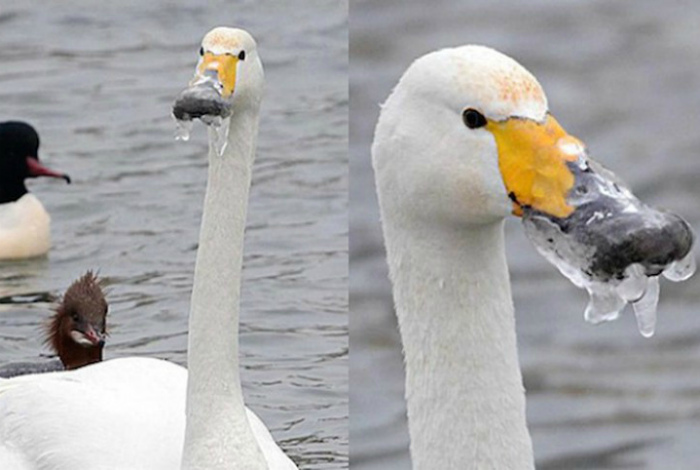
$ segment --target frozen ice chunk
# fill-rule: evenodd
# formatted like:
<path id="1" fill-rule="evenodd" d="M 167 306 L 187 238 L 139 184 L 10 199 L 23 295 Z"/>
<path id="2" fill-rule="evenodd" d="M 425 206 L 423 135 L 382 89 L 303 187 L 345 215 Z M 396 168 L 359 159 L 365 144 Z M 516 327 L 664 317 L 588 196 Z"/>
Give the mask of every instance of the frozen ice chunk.
<path id="1" fill-rule="evenodd" d="M 654 334 L 656 323 L 656 314 L 659 297 L 659 280 L 658 276 L 649 277 L 648 287 L 643 297 L 632 304 L 636 318 L 639 331 L 644 336 L 648 338 Z"/>
<path id="2" fill-rule="evenodd" d="M 625 276 L 618 284 L 616 290 L 617 294 L 623 299 L 628 302 L 634 302 L 640 300 L 644 295 L 647 289 L 648 279 L 645 275 L 643 266 L 639 264 L 633 264 L 628 267 L 626 271 Z"/>
<path id="3" fill-rule="evenodd" d="M 606 321 L 611 321 L 617 319 L 620 313 L 627 303 L 616 291 L 614 287 L 603 283 L 590 283 L 585 287 L 590 296 L 589 303 L 584 312 L 584 317 L 586 321 L 595 324 Z"/>
<path id="4" fill-rule="evenodd" d="M 187 120 L 175 119 L 176 124 L 175 139 L 177 140 L 188 141 L 190 137 L 190 133 L 192 128 L 193 121 Z"/>
<path id="5" fill-rule="evenodd" d="M 214 71 L 208 70 L 201 74 L 197 73 L 195 77 L 188 87 L 180 93 L 173 105 L 173 114 L 177 120 L 190 120 L 199 118 L 206 122 L 207 119 L 219 118 L 223 119 L 229 116 L 232 111 L 232 102 L 233 96 L 227 97 L 223 97 L 223 87 Z"/>
<path id="6" fill-rule="evenodd" d="M 193 120 L 198 118 L 209 127 L 214 138 L 213 140 L 216 151 L 219 156 L 223 155 L 227 143 L 230 119 L 232 112 L 232 97 L 226 98 L 222 97 L 222 87 L 215 74 L 206 73 L 202 75 L 197 75 L 189 87 L 182 91 L 173 105 L 173 115 L 176 121 L 177 128 L 176 133 L 176 140 L 188 140 Z"/>
<path id="7" fill-rule="evenodd" d="M 555 217 L 528 206 L 521 206 L 525 233 L 542 255 L 577 286 L 588 291 L 590 298 L 584 317 L 588 322 L 597 323 L 616 319 L 628 303 L 632 303 L 640 333 L 647 337 L 653 335 L 656 322 L 656 310 L 659 294 L 658 276 L 663 273 L 669 280 L 680 281 L 689 278 L 695 270 L 695 262 L 692 252 L 693 234 L 688 224 L 676 215 L 649 207 L 638 200 L 624 184 L 610 171 L 590 160 L 582 149 L 574 160 L 566 163 L 574 178 L 574 184 L 567 195 L 566 202 L 574 211 L 565 218 Z M 570 154 L 577 150 L 566 147 L 561 151 Z"/>
<path id="8" fill-rule="evenodd" d="M 664 276 L 671 281 L 678 282 L 686 280 L 694 274 L 696 270 L 696 262 L 692 252 L 692 250 L 686 257 L 671 264 L 667 269 L 663 271 Z"/>
<path id="9" fill-rule="evenodd" d="M 209 127 L 209 132 L 214 134 L 212 141 L 218 156 L 222 156 L 226 148 L 228 141 L 228 137 L 230 126 L 230 117 L 222 120 L 220 117 L 216 117 L 213 121 L 208 122 L 202 119 Z"/>
<path id="10" fill-rule="evenodd" d="M 229 116 L 232 111 L 232 104 L 230 100 L 222 97 L 218 90 L 214 87 L 206 83 L 188 87 L 180 93 L 173 106 L 173 114 L 177 120 L 190 120 L 198 118 L 205 119 L 208 117 L 219 117 L 224 118 Z"/>

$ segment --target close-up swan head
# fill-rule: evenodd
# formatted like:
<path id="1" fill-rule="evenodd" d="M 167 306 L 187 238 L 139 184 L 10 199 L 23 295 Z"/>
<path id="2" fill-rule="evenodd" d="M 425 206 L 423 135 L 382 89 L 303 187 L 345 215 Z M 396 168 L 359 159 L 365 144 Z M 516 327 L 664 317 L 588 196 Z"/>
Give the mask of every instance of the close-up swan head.
<path id="1" fill-rule="evenodd" d="M 578 285 L 591 281 L 623 280 L 630 275 L 628 269 L 649 276 L 656 276 L 690 253 L 693 237 L 689 225 L 678 216 L 651 208 L 641 203 L 613 173 L 591 160 L 583 143 L 566 132 L 548 111 L 546 96 L 536 78 L 513 59 L 485 46 L 464 46 L 433 52 L 418 59 L 410 66 L 384 105 L 376 130 L 373 157 L 383 216 L 393 219 L 387 226 L 408 229 L 425 238 L 427 233 L 439 233 L 447 227 L 464 227 L 496 222 L 511 213 L 524 218 L 528 235 L 551 262 L 568 264 L 559 268 Z M 622 298 L 603 309 L 602 317 L 615 316 L 625 304 Z M 676 278 L 686 276 L 694 269 L 686 262 Z M 629 301 L 639 300 L 638 289 L 634 289 Z"/>
<path id="2" fill-rule="evenodd" d="M 383 194 L 383 199 L 407 217 L 458 225 L 490 222 L 508 215 L 514 208 L 508 174 L 503 166 L 510 163 L 509 142 L 516 142 L 520 139 L 545 140 L 556 125 L 548 116 L 547 99 L 537 79 L 514 60 L 492 49 L 481 46 L 464 46 L 440 50 L 421 57 L 410 66 L 384 105 L 376 133 L 373 154 L 379 184 L 392 188 Z M 554 166 L 545 170 L 555 180 L 560 169 Z M 518 158 L 516 164 L 525 166 L 533 163 L 524 158 Z M 523 135 L 524 131 L 532 132 L 530 137 Z"/>
<path id="3" fill-rule="evenodd" d="M 241 29 L 225 27 L 217 27 L 208 32 L 202 40 L 199 51 L 199 57 L 194 76 L 188 87 L 180 94 L 173 108 L 173 114 L 177 119 L 186 120 L 204 117 L 218 117 L 225 118 L 232 114 L 235 108 L 240 108 L 249 104 L 259 105 L 263 81 L 263 68 L 257 52 L 257 45 L 253 37 L 247 32 Z"/>
<path id="4" fill-rule="evenodd" d="M 632 304 L 640 331 L 645 337 L 654 334 L 660 273 L 675 281 L 688 278 L 694 270 L 691 251 L 693 235 L 689 225 L 679 216 L 644 205 L 613 173 L 590 159 L 585 145 L 563 129 L 549 112 L 547 99 L 537 79 L 516 61 L 488 47 L 472 45 L 438 50 L 413 61 L 383 105 L 376 128 L 372 154 L 389 271 L 406 367 L 406 394 L 413 468 L 462 468 L 467 461 L 469 468 L 533 468 L 532 443 L 526 426 L 524 392 L 518 364 L 513 307 L 506 256 L 503 220 L 511 214 L 521 218 L 527 235 L 541 254 L 579 287 L 586 288 L 591 296 L 584 315 L 591 324 L 616 319 L 627 304 Z"/>

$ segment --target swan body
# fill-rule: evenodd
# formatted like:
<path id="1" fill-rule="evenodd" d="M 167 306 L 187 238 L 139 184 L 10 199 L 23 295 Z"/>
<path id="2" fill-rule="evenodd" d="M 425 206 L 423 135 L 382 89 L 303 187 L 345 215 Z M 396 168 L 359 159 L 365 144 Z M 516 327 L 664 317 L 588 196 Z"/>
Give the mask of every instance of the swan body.
<path id="1" fill-rule="evenodd" d="M 0 467 L 21 470 L 90 468 L 107 470 L 120 468 L 167 469 L 179 468 L 184 431 L 184 405 L 187 373 L 185 369 L 165 361 L 146 358 L 125 358 L 106 361 L 72 371 L 24 376 L 0 381 Z M 14 458 L 24 466 L 3 466 L 3 458 Z"/>
<path id="2" fill-rule="evenodd" d="M 180 468 L 184 440 L 187 373 L 185 368 L 163 360 L 133 357 L 108 360 L 72 371 L 30 375 L 0 381 L 0 468 L 21 470 L 90 468 L 96 470 L 130 469 L 169 470 Z M 281 451 L 260 419 L 246 408 L 246 415 L 271 469 L 293 469 L 291 462 Z M 50 413 L 37 403 L 50 404 Z"/>
<path id="3" fill-rule="evenodd" d="M 104 469 L 263 470 L 292 470 L 297 468 L 276 444 L 262 422 L 244 406 L 239 373 L 238 350 L 238 322 L 242 248 L 249 188 L 256 144 L 260 100 L 262 95 L 263 72 L 254 39 L 245 31 L 228 28 L 216 28 L 203 37 L 202 48 L 207 76 L 222 78 L 233 110 L 225 150 L 221 153 L 215 144 L 216 134 L 210 130 L 209 171 L 193 290 L 188 343 L 188 370 L 165 361 L 141 358 L 116 359 L 90 365 L 74 371 L 19 377 L 0 382 L 0 463 L 11 461 L 17 469 L 50 470 L 83 468 Z M 201 59 L 198 74 L 203 68 Z"/>
<path id="4" fill-rule="evenodd" d="M 41 256 L 46 254 L 51 247 L 50 232 L 50 217 L 39 200 L 27 191 L 25 184 L 26 178 L 43 177 L 61 178 L 70 184 L 70 176 L 56 172 L 42 165 L 38 158 L 39 136 L 35 129 L 27 123 L 16 121 L 0 122 L 0 260 L 14 260 Z"/>

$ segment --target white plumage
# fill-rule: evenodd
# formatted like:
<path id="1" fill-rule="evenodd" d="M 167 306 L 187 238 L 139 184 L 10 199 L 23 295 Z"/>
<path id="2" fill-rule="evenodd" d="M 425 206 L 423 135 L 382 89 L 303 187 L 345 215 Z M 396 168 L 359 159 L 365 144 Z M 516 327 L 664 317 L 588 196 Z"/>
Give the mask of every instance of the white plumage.
<path id="1" fill-rule="evenodd" d="M 50 217 L 40 201 L 31 193 L 27 193 L 16 201 L 0 204 L 0 259 L 21 259 L 44 255 L 49 251 L 51 245 L 50 232 Z"/>
<path id="2" fill-rule="evenodd" d="M 207 50 L 214 46 L 225 49 L 227 40 L 236 51 L 246 50 L 246 60 L 238 62 L 231 122 L 226 149 L 222 154 L 215 150 L 215 135 L 210 132 L 209 175 L 193 290 L 188 349 L 188 370 L 165 361 L 145 358 L 115 359 L 68 372 L 21 377 L 0 381 L 0 468 L 18 470 L 92 470 L 255 469 L 292 470 L 297 468 L 276 444 L 262 422 L 244 406 L 239 374 L 238 351 L 239 298 L 243 239 L 251 174 L 255 153 L 263 75 L 255 41 L 246 31 L 217 27 L 204 38 L 202 45 Z"/>
<path id="3" fill-rule="evenodd" d="M 472 107 L 492 122 L 523 118 L 541 122 L 547 113 L 547 100 L 537 80 L 514 60 L 486 47 L 467 46 L 433 52 L 413 62 L 382 107 L 372 150 L 389 269 L 406 362 L 406 391 L 413 466 L 414 470 L 451 469 L 531 469 L 534 465 L 531 440 L 525 421 L 525 396 L 518 362 L 514 316 L 504 244 L 503 221 L 513 210 L 499 167 L 499 155 L 494 135 L 485 127 L 471 129 L 464 125 L 463 112 Z"/>

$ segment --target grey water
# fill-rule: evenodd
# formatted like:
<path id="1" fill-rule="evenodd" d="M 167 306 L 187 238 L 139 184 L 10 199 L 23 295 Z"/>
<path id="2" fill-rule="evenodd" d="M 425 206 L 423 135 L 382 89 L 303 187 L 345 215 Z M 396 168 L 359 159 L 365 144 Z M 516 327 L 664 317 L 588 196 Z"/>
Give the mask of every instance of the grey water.
<path id="1" fill-rule="evenodd" d="M 170 115 L 172 101 L 192 77 L 202 36 L 214 26 L 228 25 L 246 28 L 256 36 L 266 73 L 266 92 L 261 113 L 258 154 L 254 171 L 245 248 L 241 335 L 242 377 L 247 404 L 262 417 L 283 449 L 304 469 L 346 469 L 348 440 L 347 241 L 348 50 L 346 2 L 317 0 L 293 2 L 128 0 L 109 2 L 30 0 L 0 3 L 0 120 L 21 119 L 33 123 L 42 137 L 40 156 L 47 165 L 72 175 L 73 185 L 50 180 L 30 180 L 30 189 L 43 202 L 52 217 L 53 248 L 48 258 L 0 265 L 0 364 L 49 360 L 40 329 L 55 305 L 51 300 L 87 269 L 97 269 L 108 286 L 109 315 L 106 359 L 132 355 L 160 357 L 186 366 L 187 319 L 206 175 L 207 131 L 200 125 L 194 127 L 190 142 L 175 142 L 175 124 Z"/>
<path id="2" fill-rule="evenodd" d="M 353 470 L 409 469 L 401 351 L 386 272 L 369 149 L 380 106 L 411 60 L 440 47 L 474 43 L 490 45 L 516 58 L 538 77 L 548 96 L 551 111 L 564 128 L 587 143 L 591 156 L 622 177 L 643 202 L 679 213 L 698 231 L 700 227 L 700 157 L 700 28 L 700 6 L 688 2 L 518 1 L 488 2 L 436 0 L 427 7 L 425 2 L 356 0 L 352 2 L 350 93 L 350 206 L 351 460 Z M 506 224 L 507 247 L 516 312 L 520 358 L 528 399 L 528 417 L 538 469 L 697 469 L 700 465 L 700 324 L 696 305 L 700 299 L 700 276 L 678 284 L 662 279 L 656 334 L 650 340 L 639 335 L 629 306 L 618 321 L 593 326 L 583 320 L 588 295 L 574 286 L 542 258 L 524 236 L 520 222 L 514 218 Z"/>

